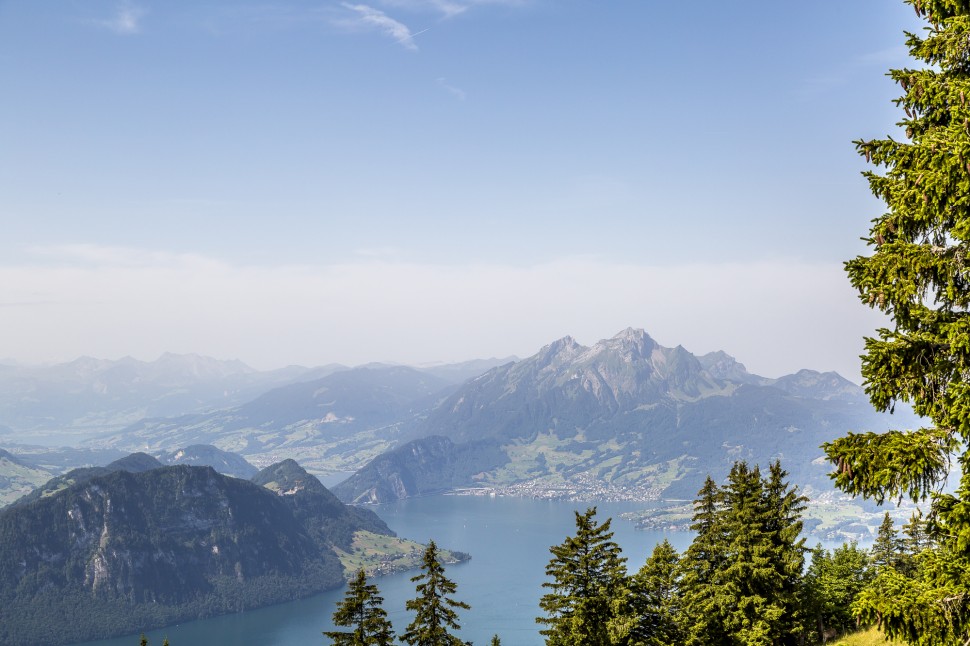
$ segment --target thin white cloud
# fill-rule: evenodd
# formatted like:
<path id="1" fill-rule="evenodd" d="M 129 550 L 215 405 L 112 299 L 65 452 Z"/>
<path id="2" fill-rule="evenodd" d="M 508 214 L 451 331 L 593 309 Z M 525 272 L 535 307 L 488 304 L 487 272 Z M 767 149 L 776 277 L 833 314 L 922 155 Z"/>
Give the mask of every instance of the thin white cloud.
<path id="1" fill-rule="evenodd" d="M 355 15 L 352 19 L 337 21 L 343 26 L 353 26 L 376 29 L 407 49 L 414 51 L 418 49 L 414 39 L 414 35 L 408 26 L 389 16 L 382 11 L 368 5 L 344 3 L 340 4 Z"/>
<path id="2" fill-rule="evenodd" d="M 111 358 L 130 355 L 149 360 L 168 350 L 239 359 L 257 367 L 270 368 L 289 364 L 360 363 L 384 361 L 412 364 L 514 354 L 527 357 L 552 340 L 569 334 L 587 345 L 629 326 L 643 327 L 663 346 L 681 345 L 698 354 L 723 348 L 754 372 L 773 377 L 800 369 L 836 370 L 857 381 L 863 336 L 886 322 L 859 303 L 840 266 L 786 261 L 665 266 L 622 264 L 596 258 L 572 258 L 530 266 L 486 264 L 445 266 L 370 259 L 335 265 L 273 266 L 237 265 L 202 256 L 87 245 L 36 249 L 33 263 L 0 263 L 0 356 L 30 363 L 69 360 L 81 355 Z"/>
<path id="3" fill-rule="evenodd" d="M 93 21 L 98 25 L 120 34 L 130 35 L 139 33 L 141 30 L 141 21 L 146 12 L 143 8 L 134 5 L 128 2 L 123 2 L 117 6 L 115 13 L 110 19 Z"/>
<path id="4" fill-rule="evenodd" d="M 477 6 L 491 5 L 522 6 L 528 4 L 529 0 L 382 0 L 382 4 L 400 8 L 411 11 L 428 11 L 438 13 L 445 18 L 451 18 L 464 13 Z"/>
<path id="5" fill-rule="evenodd" d="M 439 77 L 437 80 L 438 84 L 453 96 L 459 100 L 464 101 L 466 98 L 466 93 L 461 89 L 448 83 L 444 77 Z"/>

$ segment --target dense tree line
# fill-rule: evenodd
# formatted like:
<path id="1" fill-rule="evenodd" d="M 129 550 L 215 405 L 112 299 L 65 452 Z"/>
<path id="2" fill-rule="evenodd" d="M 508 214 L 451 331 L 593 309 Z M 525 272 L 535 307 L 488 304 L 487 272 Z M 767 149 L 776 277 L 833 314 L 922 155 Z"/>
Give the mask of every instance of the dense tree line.
<path id="1" fill-rule="evenodd" d="M 577 533 L 551 548 L 538 621 L 548 646 L 790 646 L 822 643 L 865 625 L 878 624 L 893 611 L 884 601 L 919 578 L 922 560 L 932 547 L 925 519 L 917 513 L 899 532 L 887 512 L 871 550 L 850 543 L 831 550 L 805 548 L 801 516 L 806 500 L 786 480 L 787 474 L 776 461 L 766 472 L 737 461 L 722 486 L 708 478 L 694 502 L 693 542 L 681 555 L 665 540 L 658 544 L 640 569 L 630 574 L 620 546 L 612 540 L 611 519 L 598 522 L 595 506 L 575 515 Z M 427 548 L 416 582 L 416 597 L 405 605 L 415 616 L 398 640 L 411 646 L 462 646 L 457 611 L 470 608 L 453 597 L 457 586 L 446 577 L 433 541 Z M 334 623 L 348 630 L 323 633 L 337 646 L 391 646 L 396 640 L 376 587 L 359 571 L 333 615 Z M 497 634 L 490 643 L 500 644 Z"/>
<path id="2" fill-rule="evenodd" d="M 553 557 L 546 571 L 551 581 L 544 584 L 549 590 L 540 603 L 546 615 L 538 618 L 549 646 L 611 645 L 650 646 L 665 644 L 712 645 L 728 644 L 769 646 L 802 643 L 806 637 L 803 570 L 805 551 L 800 515 L 806 501 L 785 481 L 786 473 L 776 462 L 765 476 L 742 461 L 735 464 L 722 487 L 709 478 L 695 500 L 692 527 L 697 536 L 682 556 L 666 541 L 658 544 L 645 564 L 633 576 L 628 574 L 619 547 L 613 542 L 608 521 L 596 523 L 594 507 L 576 516 L 577 534 L 551 549 Z"/>

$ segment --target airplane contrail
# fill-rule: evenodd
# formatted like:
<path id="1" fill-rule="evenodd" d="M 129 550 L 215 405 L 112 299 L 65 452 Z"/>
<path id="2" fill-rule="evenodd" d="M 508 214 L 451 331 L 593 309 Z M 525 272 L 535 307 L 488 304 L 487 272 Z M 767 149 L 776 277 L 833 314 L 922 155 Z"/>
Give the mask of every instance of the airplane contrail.
<path id="1" fill-rule="evenodd" d="M 413 40 L 413 38 L 430 30 L 432 27 L 427 28 L 420 31 L 409 35 L 396 41 L 398 43 L 404 43 L 402 42 Z"/>

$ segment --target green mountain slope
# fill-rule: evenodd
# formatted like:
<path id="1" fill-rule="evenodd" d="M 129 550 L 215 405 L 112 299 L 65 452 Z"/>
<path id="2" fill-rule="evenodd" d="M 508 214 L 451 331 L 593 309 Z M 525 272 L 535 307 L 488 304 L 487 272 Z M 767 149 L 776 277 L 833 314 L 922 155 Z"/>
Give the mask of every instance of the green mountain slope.
<path id="1" fill-rule="evenodd" d="M 0 449 L 0 508 L 27 494 L 51 478 L 51 472 L 28 464 L 7 451 Z"/>
<path id="2" fill-rule="evenodd" d="M 439 453 L 433 461 L 410 460 L 407 470 L 401 468 L 405 457 L 426 450 L 420 440 L 401 446 L 366 466 L 334 490 L 345 500 L 384 500 L 468 486 L 517 487 L 520 494 L 650 498 L 660 496 L 692 499 L 707 473 L 721 478 L 736 458 L 763 463 L 782 458 L 796 483 L 827 488 L 826 467 L 818 462 L 820 444 L 850 430 L 878 430 L 890 424 L 886 416 L 875 414 L 861 389 L 838 375 L 805 370 L 774 380 L 748 373 L 740 363 L 722 352 L 697 357 L 681 347 L 663 348 L 641 330 L 629 329 L 587 348 L 566 337 L 543 348 L 533 357 L 494 369 L 464 384 L 430 412 L 414 434 L 449 438 L 451 445 L 435 444 Z M 458 454 L 484 445 L 499 453 L 491 462 L 462 470 L 451 467 L 455 463 L 469 463 Z M 901 424 L 915 421 L 902 415 Z"/>
<path id="3" fill-rule="evenodd" d="M 237 453 L 258 464 L 274 460 L 281 454 L 295 459 L 316 472 L 351 471 L 363 465 L 367 460 L 396 445 L 402 435 L 418 423 L 423 413 L 454 386 L 450 382 L 415 369 L 401 366 L 375 366 L 342 371 L 315 380 L 293 384 L 272 390 L 241 406 L 208 414 L 159 419 L 145 419 L 102 441 L 104 445 L 135 450 L 166 451 L 174 447 L 203 443 Z"/>

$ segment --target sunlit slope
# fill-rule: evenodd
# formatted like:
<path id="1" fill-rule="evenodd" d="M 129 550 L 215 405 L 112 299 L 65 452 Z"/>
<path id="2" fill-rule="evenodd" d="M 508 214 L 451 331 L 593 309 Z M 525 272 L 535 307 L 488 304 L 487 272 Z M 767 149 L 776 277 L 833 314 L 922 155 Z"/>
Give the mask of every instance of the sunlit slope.
<path id="1" fill-rule="evenodd" d="M 566 336 L 526 359 L 493 369 L 459 388 L 432 410 L 417 431 L 425 437 L 380 456 L 335 490 L 343 499 L 377 501 L 468 486 L 502 486 L 525 483 L 534 489 L 598 492 L 604 496 L 665 497 L 692 498 L 708 472 L 720 478 L 738 458 L 761 464 L 780 458 L 796 483 L 828 487 L 819 445 L 850 430 L 881 430 L 893 423 L 911 425 L 914 419 L 903 414 L 894 419 L 874 412 L 860 388 L 836 374 L 804 370 L 775 380 L 749 374 L 739 362 L 720 352 L 697 357 L 681 347 L 664 348 L 643 331 L 628 329 L 588 348 Z"/>

